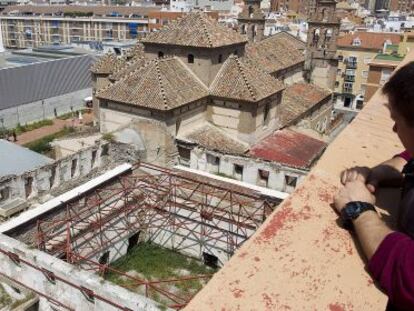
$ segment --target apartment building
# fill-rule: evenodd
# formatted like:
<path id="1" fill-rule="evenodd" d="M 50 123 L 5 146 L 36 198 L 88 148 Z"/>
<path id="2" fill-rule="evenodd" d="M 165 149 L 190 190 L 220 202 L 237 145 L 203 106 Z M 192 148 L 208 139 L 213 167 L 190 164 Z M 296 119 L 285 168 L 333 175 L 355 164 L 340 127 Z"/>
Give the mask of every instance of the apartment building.
<path id="1" fill-rule="evenodd" d="M 392 11 L 396 11 L 408 13 L 412 11 L 414 8 L 414 1 L 412 0 L 390 0 L 389 5 L 389 10 Z"/>
<path id="2" fill-rule="evenodd" d="M 369 70 L 367 82 L 366 87 L 365 102 L 369 101 L 376 91 L 380 88 L 387 82 L 393 71 L 397 68 L 399 64 L 403 59 L 403 57 L 396 55 L 390 55 L 379 53 L 369 64 Z"/>
<path id="3" fill-rule="evenodd" d="M 412 30 L 408 31 L 407 31 L 401 34 L 401 41 L 399 45 L 398 54 L 401 55 L 405 55 L 409 53 L 410 51 L 414 49 L 414 31 Z"/>
<path id="4" fill-rule="evenodd" d="M 357 32 L 338 37 L 337 44 L 337 56 L 339 61 L 335 85 L 335 109 L 346 110 L 359 111 L 363 106 L 369 69 L 369 63 L 376 57 L 378 53 L 382 52 L 390 54 L 398 52 L 398 45 L 401 39 L 400 34 L 392 33 Z"/>
<path id="5" fill-rule="evenodd" d="M 271 11 L 276 11 L 293 12 L 306 16 L 311 12 L 315 10 L 315 0 L 271 0 Z"/>
<path id="6" fill-rule="evenodd" d="M 36 47 L 53 44 L 69 44 L 73 42 L 108 41 L 126 41 L 142 37 L 148 32 L 159 28 L 182 15 L 182 13 L 160 11 L 160 7 L 93 6 L 9 6 L 1 13 L 0 20 L 4 46 L 8 48 L 21 48 Z"/>

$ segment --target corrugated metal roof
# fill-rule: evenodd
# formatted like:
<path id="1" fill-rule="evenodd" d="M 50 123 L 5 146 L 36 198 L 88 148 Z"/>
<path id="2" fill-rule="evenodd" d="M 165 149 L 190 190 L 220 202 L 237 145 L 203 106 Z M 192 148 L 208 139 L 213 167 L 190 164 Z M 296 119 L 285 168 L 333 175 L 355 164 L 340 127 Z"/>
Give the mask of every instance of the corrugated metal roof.
<path id="1" fill-rule="evenodd" d="M 0 110 L 18 106 L 24 104 L 57 96 L 91 87 L 91 78 L 89 69 L 93 61 L 92 57 L 88 55 L 79 56 L 32 64 L 25 66 L 1 69 L 0 72 Z"/>
<path id="2" fill-rule="evenodd" d="M 25 172 L 29 171 L 47 164 L 53 163 L 54 160 L 25 148 L 18 145 L 2 139 L 0 141 L 0 177 L 11 175 L 19 175 Z"/>

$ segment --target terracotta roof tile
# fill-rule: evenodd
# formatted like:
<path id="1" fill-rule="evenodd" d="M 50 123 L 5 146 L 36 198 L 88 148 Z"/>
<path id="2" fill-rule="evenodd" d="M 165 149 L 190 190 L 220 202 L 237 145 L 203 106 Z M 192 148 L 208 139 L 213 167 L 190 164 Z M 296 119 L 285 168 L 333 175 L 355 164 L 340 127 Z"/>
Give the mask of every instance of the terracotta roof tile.
<path id="1" fill-rule="evenodd" d="M 247 38 L 241 35 L 228 27 L 220 25 L 217 21 L 211 18 L 206 13 L 197 12 L 195 13 L 190 13 L 168 24 L 158 31 L 150 33 L 146 37 L 142 39 L 143 44 L 148 43 L 174 45 L 211 48 L 236 44 L 247 43 Z"/>
<path id="2" fill-rule="evenodd" d="M 128 49 L 125 53 L 126 59 L 129 60 L 139 58 L 141 58 L 145 56 L 143 44 L 141 42 L 137 42 L 134 47 Z"/>
<path id="3" fill-rule="evenodd" d="M 286 88 L 283 93 L 281 105 L 280 103 L 279 108 L 279 116 L 281 124 L 281 128 L 289 125 L 296 120 L 301 117 L 303 113 L 304 113 L 319 103 L 323 100 L 331 95 L 331 91 L 322 88 L 312 84 L 304 83 L 296 83 Z"/>
<path id="4" fill-rule="evenodd" d="M 224 153 L 229 154 L 245 154 L 248 150 L 248 146 L 230 137 L 226 133 L 210 124 L 208 124 L 202 127 L 201 127 L 186 135 L 185 139 L 198 144 L 207 149 Z"/>
<path id="5" fill-rule="evenodd" d="M 202 98 L 208 96 L 207 88 L 187 68 L 177 57 L 156 59 L 146 62 L 146 65 L 130 73 L 124 78 L 105 88 L 98 92 L 97 97 L 103 99 L 144 107 L 161 110 L 168 110 L 179 107 Z"/>
<path id="6" fill-rule="evenodd" d="M 265 138 L 251 148 L 249 152 L 249 155 L 256 158 L 279 163 L 285 165 L 296 168 L 308 169 L 321 154 L 326 147 L 326 143 L 297 132 L 287 129 L 283 130 L 277 131 Z"/>
<path id="7" fill-rule="evenodd" d="M 142 58 L 134 58 L 130 61 L 126 61 L 116 68 L 114 68 L 113 72 L 109 77 L 110 80 L 114 81 L 118 81 L 125 77 L 130 73 L 135 71 L 144 66 L 149 60 L 144 57 L 140 57 Z"/>
<path id="8" fill-rule="evenodd" d="M 250 44 L 247 45 L 246 50 L 247 57 L 255 64 L 259 66 L 269 73 L 273 73 L 290 67 L 300 63 L 304 62 L 304 55 L 302 51 L 305 49 L 305 43 L 289 34 L 281 32 L 256 43 Z"/>
<path id="9" fill-rule="evenodd" d="M 247 59 L 240 60 L 237 56 L 231 55 L 226 61 L 216 76 L 210 87 L 210 94 L 217 97 L 256 102 L 280 91 L 283 89 L 283 84 L 279 81 L 268 74 L 260 70 L 249 63 Z"/>
<path id="10" fill-rule="evenodd" d="M 125 59 L 121 57 L 117 57 L 116 55 L 111 53 L 107 53 L 98 59 L 92 66 L 90 70 L 94 73 L 97 74 L 105 74 L 109 75 L 113 72 L 115 67 L 124 62 L 125 62 Z"/>
<path id="11" fill-rule="evenodd" d="M 102 57 L 92 66 L 91 71 L 97 74 L 113 74 L 118 72 L 124 69 L 136 61 L 136 60 L 145 58 L 143 47 L 142 43 L 138 43 L 133 47 L 126 51 L 124 56 L 118 58 L 115 54 L 107 53 Z M 135 67 L 136 70 L 139 67 Z M 125 72 L 130 72 L 129 70 Z"/>
<path id="12" fill-rule="evenodd" d="M 382 50 L 384 44 L 386 40 L 390 40 L 394 44 L 398 44 L 400 41 L 400 34 L 390 33 L 386 33 L 380 32 L 382 33 L 370 32 L 356 32 L 353 34 L 348 34 L 337 39 L 337 47 L 345 47 L 360 48 L 378 50 Z M 358 46 L 352 46 L 353 40 L 359 38 L 362 43 Z"/>

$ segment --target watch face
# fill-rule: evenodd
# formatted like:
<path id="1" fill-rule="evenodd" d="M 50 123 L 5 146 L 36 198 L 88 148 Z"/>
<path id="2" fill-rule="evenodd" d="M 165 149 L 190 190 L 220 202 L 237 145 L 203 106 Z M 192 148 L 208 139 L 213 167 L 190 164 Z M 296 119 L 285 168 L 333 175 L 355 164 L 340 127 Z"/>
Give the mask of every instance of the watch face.
<path id="1" fill-rule="evenodd" d="M 358 202 L 349 202 L 343 210 L 343 215 L 345 219 L 351 220 L 355 219 L 363 212 L 370 209 L 375 210 L 373 206 L 372 205 L 368 203 Z"/>

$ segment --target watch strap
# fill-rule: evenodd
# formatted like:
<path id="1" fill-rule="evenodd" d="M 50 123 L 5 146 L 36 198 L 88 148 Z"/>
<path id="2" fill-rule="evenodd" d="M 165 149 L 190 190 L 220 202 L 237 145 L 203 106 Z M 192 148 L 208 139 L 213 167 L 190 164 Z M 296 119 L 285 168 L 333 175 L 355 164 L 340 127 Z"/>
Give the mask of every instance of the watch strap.
<path id="1" fill-rule="evenodd" d="M 371 204 L 366 202 L 358 201 L 351 201 L 353 202 L 348 202 L 345 206 L 341 211 L 341 218 L 344 226 L 348 229 L 353 227 L 353 225 L 352 221 L 356 219 L 363 213 L 370 210 L 372 211 L 376 211 L 374 205 Z"/>

